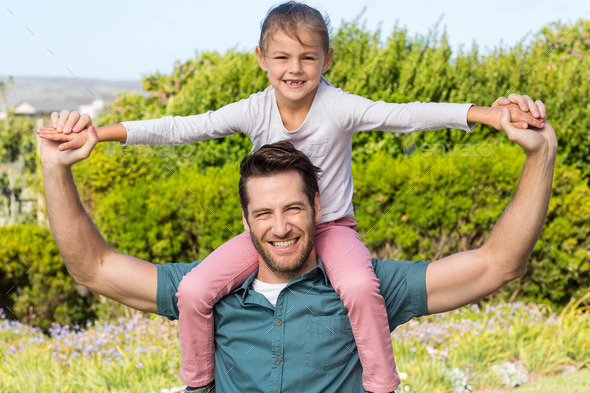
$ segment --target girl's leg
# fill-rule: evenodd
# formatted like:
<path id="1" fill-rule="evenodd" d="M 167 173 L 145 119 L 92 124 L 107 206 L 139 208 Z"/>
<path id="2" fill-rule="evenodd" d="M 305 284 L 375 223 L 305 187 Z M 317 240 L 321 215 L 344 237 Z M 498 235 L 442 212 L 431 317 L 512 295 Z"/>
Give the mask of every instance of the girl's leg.
<path id="1" fill-rule="evenodd" d="M 373 270 L 370 253 L 361 241 L 356 229 L 356 223 L 353 219 L 345 218 L 331 222 L 323 223 L 317 226 L 316 235 L 316 247 L 318 256 L 322 259 L 328 277 L 347 309 L 363 370 L 363 385 L 366 390 L 376 393 L 391 392 L 399 385 L 400 380 L 396 370 L 387 315 L 383 298 L 379 291 L 379 282 Z"/>
<path id="2" fill-rule="evenodd" d="M 216 302 L 244 282 L 255 270 L 258 266 L 258 254 L 252 242 L 248 233 L 242 233 L 219 247 L 183 278 L 178 289 L 179 327 L 181 347 L 181 360 L 179 376 L 183 382 L 189 386 L 196 387 L 207 385 L 214 380 L 214 330 L 213 307 Z"/>

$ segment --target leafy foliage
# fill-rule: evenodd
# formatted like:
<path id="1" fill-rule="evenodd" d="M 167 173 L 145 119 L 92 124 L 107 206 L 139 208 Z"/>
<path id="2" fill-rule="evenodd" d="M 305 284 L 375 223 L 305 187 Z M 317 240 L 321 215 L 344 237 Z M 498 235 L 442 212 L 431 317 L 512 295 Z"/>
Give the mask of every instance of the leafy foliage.
<path id="1" fill-rule="evenodd" d="M 432 101 L 467 102 L 489 106 L 497 97 L 522 92 L 546 102 L 549 118 L 558 133 L 560 147 L 552 200 L 543 234 L 533 252 L 525 278 L 510 285 L 497 296 L 527 298 L 561 305 L 584 293 L 590 280 L 589 230 L 590 214 L 589 180 L 590 112 L 590 21 L 580 20 L 573 25 L 549 24 L 530 40 L 509 48 L 500 47 L 482 55 L 477 45 L 452 53 L 445 32 L 434 26 L 428 34 L 412 36 L 398 26 L 383 40 L 381 30 L 371 31 L 358 19 L 344 24 L 332 37 L 335 56 L 326 78 L 338 88 L 373 99 L 391 102 Z M 456 130 L 440 130 L 404 135 L 374 131 L 357 134 L 353 141 L 356 216 L 363 239 L 375 254 L 402 259 L 434 259 L 456 251 L 480 246 L 513 194 L 524 156 L 501 135 L 490 127 L 477 125 L 471 134 Z M 250 151 L 251 143 L 243 134 L 184 146 L 158 147 L 122 147 L 116 144 L 100 144 L 89 159 L 74 168 L 81 196 L 111 245 L 118 250 L 158 263 L 201 258 L 224 241 L 242 231 L 237 193 L 237 163 Z M 123 94 L 95 124 L 100 125 L 172 115 L 183 116 L 211 111 L 268 87 L 267 77 L 257 64 L 254 54 L 231 51 L 224 54 L 204 52 L 176 66 L 170 74 L 155 74 L 144 77 L 145 95 Z M 67 277 L 55 249 L 45 254 L 52 244 L 48 230 L 25 225 L 0 229 L 2 288 L 16 287 L 4 301 L 14 305 L 16 314 L 44 327 L 53 318 L 77 320 L 92 315 L 88 305 L 94 298 L 77 295 L 74 283 Z M 33 125 L 14 118 L 9 130 L 2 127 L 2 163 L 12 162 L 11 145 L 18 146 L 19 166 L 34 172 L 34 149 L 26 133 Z M 27 274 L 34 260 L 39 268 Z"/>
<path id="2" fill-rule="evenodd" d="M 1 292 L 0 299 L 3 305 L 11 311 L 9 318 L 16 318 L 29 324 L 46 329 L 55 321 L 60 321 L 65 324 L 82 322 L 91 317 L 90 306 L 94 300 L 85 288 L 79 288 L 68 274 L 49 229 L 30 224 L 0 227 L 0 284 Z"/>
<path id="3" fill-rule="evenodd" d="M 120 252 L 127 253 L 157 263 L 203 259 L 214 249 L 222 244 L 230 238 L 243 232 L 237 187 L 238 179 L 238 171 L 236 165 L 229 165 L 221 169 L 210 168 L 203 173 L 194 168 L 181 171 L 161 182 L 142 182 L 133 187 L 116 187 L 96 207 L 93 211 L 97 224 L 103 232 L 108 242 Z"/>
<path id="4" fill-rule="evenodd" d="M 392 257 L 396 259 L 413 259 L 434 260 L 453 253 L 480 247 L 514 194 L 524 159 L 524 155 L 519 147 L 500 143 L 484 145 L 463 145 L 445 153 L 442 149 L 424 149 L 416 156 L 395 158 L 379 152 L 367 163 L 353 167 L 356 191 L 354 197 L 355 213 L 362 239 L 368 247 L 382 257 Z M 543 232 L 531 256 L 525 277 L 503 288 L 497 296 L 508 297 L 518 295 L 541 302 L 565 304 L 573 297 L 587 293 L 590 280 L 590 237 L 587 223 L 590 218 L 590 189 L 578 169 L 559 164 L 556 168 L 552 198 Z"/>
<path id="5" fill-rule="evenodd" d="M 35 182 L 34 174 L 37 168 L 36 147 L 33 129 L 34 121 L 26 117 L 16 117 L 9 113 L 5 122 L 0 122 L 0 189 L 2 197 L 0 201 L 0 213 L 10 224 L 30 221 L 30 216 L 24 210 L 22 205 L 26 197 L 24 196 L 25 190 Z"/>

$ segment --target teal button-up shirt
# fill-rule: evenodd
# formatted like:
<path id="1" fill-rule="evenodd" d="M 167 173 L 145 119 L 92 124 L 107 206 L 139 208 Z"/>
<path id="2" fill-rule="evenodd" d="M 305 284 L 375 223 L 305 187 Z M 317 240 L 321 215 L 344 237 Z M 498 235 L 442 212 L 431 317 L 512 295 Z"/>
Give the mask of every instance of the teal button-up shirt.
<path id="1" fill-rule="evenodd" d="M 214 307 L 215 329 L 215 368 L 216 388 L 219 393 L 290 392 L 364 392 L 362 385 L 362 370 L 346 309 L 327 279 L 323 265 L 319 259 L 318 266 L 292 281 L 281 291 L 275 307 L 262 295 L 251 289 L 251 284 L 256 276 L 257 271 L 241 286 L 219 301 Z M 427 314 L 427 303 L 425 285 L 425 274 L 428 263 L 420 261 L 381 261 L 373 258 L 373 266 L 380 283 L 380 290 L 385 300 L 391 330 L 414 317 Z M 158 314 L 174 319 L 178 318 L 177 299 L 175 295 L 180 281 L 199 262 L 158 265 L 158 287 L 157 296 Z"/>

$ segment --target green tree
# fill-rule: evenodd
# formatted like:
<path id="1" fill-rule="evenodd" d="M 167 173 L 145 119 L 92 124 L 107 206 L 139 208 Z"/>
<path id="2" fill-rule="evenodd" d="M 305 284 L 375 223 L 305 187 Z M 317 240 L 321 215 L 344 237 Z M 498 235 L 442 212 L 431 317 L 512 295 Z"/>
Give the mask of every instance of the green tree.
<path id="1" fill-rule="evenodd" d="M 2 214 L 8 225 L 26 221 L 31 218 L 22 211 L 23 192 L 33 184 L 36 167 L 36 161 L 35 157 L 36 143 L 34 133 L 34 121 L 28 118 L 14 116 L 9 112 L 5 121 L 0 127 L 0 185 L 3 196 L 1 203 L 3 210 Z"/>

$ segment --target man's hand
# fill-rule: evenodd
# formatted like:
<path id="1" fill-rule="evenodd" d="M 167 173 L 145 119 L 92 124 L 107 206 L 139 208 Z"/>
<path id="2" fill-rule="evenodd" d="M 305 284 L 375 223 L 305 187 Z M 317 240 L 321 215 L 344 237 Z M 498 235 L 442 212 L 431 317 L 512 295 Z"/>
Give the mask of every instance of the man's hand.
<path id="1" fill-rule="evenodd" d="M 545 110 L 545 106 L 541 100 L 534 101 L 526 95 L 510 94 L 508 98 L 500 97 L 492 104 L 492 108 L 486 107 L 471 107 L 468 112 L 467 117 L 468 122 L 474 122 L 489 125 L 499 130 L 503 129 L 500 123 L 501 112 L 503 108 L 509 109 L 512 125 L 518 129 L 527 129 L 531 127 L 542 129 L 544 122 Z"/>
<path id="2" fill-rule="evenodd" d="M 86 129 L 79 132 L 71 133 L 60 132 L 56 129 L 52 127 L 42 127 L 37 130 L 37 135 L 42 138 L 48 140 L 58 142 L 63 142 L 58 145 L 58 149 L 61 150 L 77 149 L 82 147 L 86 143 L 88 134 L 88 130 Z"/>
<path id="3" fill-rule="evenodd" d="M 528 158 L 529 157 L 541 151 L 545 153 L 552 151 L 555 152 L 558 144 L 555 132 L 552 126 L 547 122 L 544 123 L 542 128 L 520 129 L 516 128 L 513 124 L 510 109 L 503 107 L 500 118 L 500 129 L 504 131 L 510 140 L 523 148 Z"/>
<path id="4" fill-rule="evenodd" d="M 82 136 L 86 139 L 82 145 L 75 149 L 62 151 L 59 141 L 43 138 L 41 146 L 41 161 L 43 166 L 52 166 L 52 165 L 69 168 L 76 163 L 89 157 L 98 140 L 95 129 L 92 125 L 88 131 L 87 136 L 85 132 Z"/>
<path id="5" fill-rule="evenodd" d="M 543 126 L 542 120 L 546 117 L 546 109 L 544 104 L 541 100 L 534 101 L 527 95 L 513 94 L 508 95 L 508 98 L 500 97 L 492 104 L 492 108 L 496 108 L 500 109 L 504 107 L 508 108 L 511 115 L 512 123 L 516 128 L 525 129 L 531 127 L 542 128 Z"/>
<path id="6" fill-rule="evenodd" d="M 91 117 L 87 114 L 81 114 L 75 110 L 71 112 L 67 110 L 64 110 L 59 113 L 57 112 L 52 112 L 51 117 L 51 127 L 55 129 L 59 132 L 63 132 L 65 134 L 69 134 L 72 132 L 76 133 L 88 128 L 92 125 Z"/>

